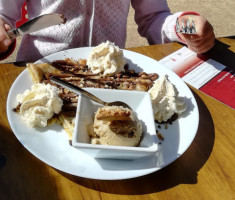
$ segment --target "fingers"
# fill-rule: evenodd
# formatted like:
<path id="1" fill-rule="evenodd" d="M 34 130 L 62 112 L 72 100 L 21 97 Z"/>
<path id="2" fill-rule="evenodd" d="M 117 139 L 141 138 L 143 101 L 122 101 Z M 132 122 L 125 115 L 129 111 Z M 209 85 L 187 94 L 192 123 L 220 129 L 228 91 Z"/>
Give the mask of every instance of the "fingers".
<path id="1" fill-rule="evenodd" d="M 8 48 L 12 43 L 13 42 L 9 37 L 7 33 L 7 31 L 8 31 L 12 28 L 7 24 L 6 24 L 4 20 L 0 19 L 0 53 L 2 53 L 6 51 L 7 51 Z"/>
<path id="2" fill-rule="evenodd" d="M 6 37 L 7 38 L 3 40 L 3 44 L 7 46 L 10 46 L 12 42 L 12 41 L 9 37 L 7 33 Z M 11 30 L 11 27 L 7 24 L 5 24 L 5 30 L 7 31 Z"/>
<path id="3" fill-rule="evenodd" d="M 184 40 L 188 47 L 190 49 L 198 54 L 204 53 L 211 49 L 214 45 L 215 41 L 215 37 L 214 32 L 207 32 L 209 33 L 204 36 L 192 35 L 186 35 L 184 36 Z"/>
<path id="4" fill-rule="evenodd" d="M 208 51 L 214 46 L 215 42 L 215 40 L 214 39 L 210 39 L 214 37 L 215 36 L 211 36 L 211 38 L 206 38 L 203 40 L 198 41 L 200 42 L 194 43 L 193 44 L 191 43 L 188 44 L 188 48 L 198 54 L 200 54 L 204 53 Z"/>

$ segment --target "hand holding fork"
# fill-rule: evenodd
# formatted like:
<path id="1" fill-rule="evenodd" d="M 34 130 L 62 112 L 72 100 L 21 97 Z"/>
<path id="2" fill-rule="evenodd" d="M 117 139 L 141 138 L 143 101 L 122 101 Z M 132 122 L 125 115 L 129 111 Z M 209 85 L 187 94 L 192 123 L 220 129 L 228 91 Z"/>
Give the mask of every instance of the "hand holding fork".
<path id="1" fill-rule="evenodd" d="M 176 26 L 176 31 L 181 40 L 187 45 L 189 49 L 190 49 L 198 54 L 204 53 L 211 49 L 214 45 L 215 39 L 215 37 L 212 25 L 202 16 L 198 15 L 183 15 L 178 18 L 177 17 Z"/>

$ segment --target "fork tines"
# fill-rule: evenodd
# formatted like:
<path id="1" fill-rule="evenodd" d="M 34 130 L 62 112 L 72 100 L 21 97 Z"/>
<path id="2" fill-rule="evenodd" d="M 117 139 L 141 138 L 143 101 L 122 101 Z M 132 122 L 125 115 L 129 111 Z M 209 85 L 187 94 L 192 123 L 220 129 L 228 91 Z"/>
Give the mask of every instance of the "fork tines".
<path id="1" fill-rule="evenodd" d="M 196 34 L 196 30 L 195 25 L 193 20 L 188 19 L 186 22 L 186 25 L 185 22 L 181 22 L 181 24 L 180 26 L 179 21 L 177 17 L 176 26 L 176 32 L 177 32 L 185 34 Z"/>

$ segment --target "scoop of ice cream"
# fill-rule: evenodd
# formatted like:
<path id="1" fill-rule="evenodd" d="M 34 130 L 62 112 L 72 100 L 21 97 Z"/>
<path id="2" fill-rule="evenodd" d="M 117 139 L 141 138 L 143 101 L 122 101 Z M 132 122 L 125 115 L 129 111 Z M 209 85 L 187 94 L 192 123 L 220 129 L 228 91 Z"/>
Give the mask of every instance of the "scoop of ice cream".
<path id="1" fill-rule="evenodd" d="M 117 106 L 106 106 L 98 109 L 95 115 L 94 123 L 93 128 L 94 128 L 93 133 L 90 134 L 91 138 L 91 143 L 94 144 L 110 145 L 123 146 L 136 146 L 139 144 L 142 133 L 142 125 L 132 110 L 123 107 Z"/>
<path id="2" fill-rule="evenodd" d="M 179 115 L 183 113 L 187 109 L 187 105 L 186 104 L 182 98 L 178 97 L 178 92 L 171 82 L 168 79 L 167 75 L 165 75 L 160 77 L 160 78 L 156 80 L 153 86 L 149 91 L 152 102 L 153 109 L 154 115 L 155 120 L 161 123 L 161 122 L 165 122 L 171 118 L 174 114 L 178 114 Z"/>
<path id="3" fill-rule="evenodd" d="M 123 51 L 109 41 L 103 43 L 92 49 L 92 50 L 87 59 L 87 64 L 93 73 L 100 73 L 104 75 L 104 76 L 109 75 L 110 75 L 124 71 L 124 66 L 126 62 L 123 55 Z"/>
<path id="4" fill-rule="evenodd" d="M 58 97 L 59 90 L 56 87 L 49 84 L 33 84 L 31 88 L 31 90 L 27 90 L 22 94 L 17 95 L 16 101 L 20 104 L 21 104 L 19 114 L 29 127 L 39 126 L 40 127 L 45 127 L 47 124 L 47 120 L 51 118 L 54 114 L 54 113 L 58 114 L 61 110 L 62 104 L 63 104 L 62 100 Z"/>

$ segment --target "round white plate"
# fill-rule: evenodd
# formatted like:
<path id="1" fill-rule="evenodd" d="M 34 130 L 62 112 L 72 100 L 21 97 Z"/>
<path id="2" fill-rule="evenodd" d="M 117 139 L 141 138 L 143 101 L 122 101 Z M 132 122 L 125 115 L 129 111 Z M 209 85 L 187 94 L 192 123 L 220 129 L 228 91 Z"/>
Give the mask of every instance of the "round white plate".
<path id="1" fill-rule="evenodd" d="M 133 178 L 145 175 L 156 171 L 168 165 L 181 156 L 185 152 L 192 142 L 196 134 L 199 121 L 199 116 L 197 104 L 193 95 L 185 83 L 174 73 L 157 62 L 157 61 L 143 55 L 130 51 L 124 50 L 124 54 L 131 69 L 138 71 L 144 71 L 148 73 L 156 72 L 160 75 L 168 74 L 170 81 L 175 85 L 179 92 L 179 96 L 184 97 L 188 107 L 188 111 L 172 124 L 168 126 L 168 129 L 161 128 L 161 132 L 165 138 L 159 146 L 159 150 L 155 155 L 135 160 L 121 160 L 99 159 L 95 159 L 69 145 L 67 134 L 59 125 L 55 125 L 44 128 L 31 128 L 27 127 L 18 114 L 11 110 L 17 105 L 16 98 L 17 94 L 22 93 L 27 89 L 31 89 L 32 81 L 26 68 L 17 78 L 10 89 L 7 101 L 7 114 L 10 125 L 15 135 L 24 147 L 30 151 L 35 156 L 47 164 L 61 171 L 74 175 L 87 178 L 105 180 L 113 180 Z M 55 60 L 69 58 L 77 59 L 81 58 L 86 59 L 92 47 L 86 47 L 62 51 L 46 57 L 37 62 L 49 62 Z"/>

